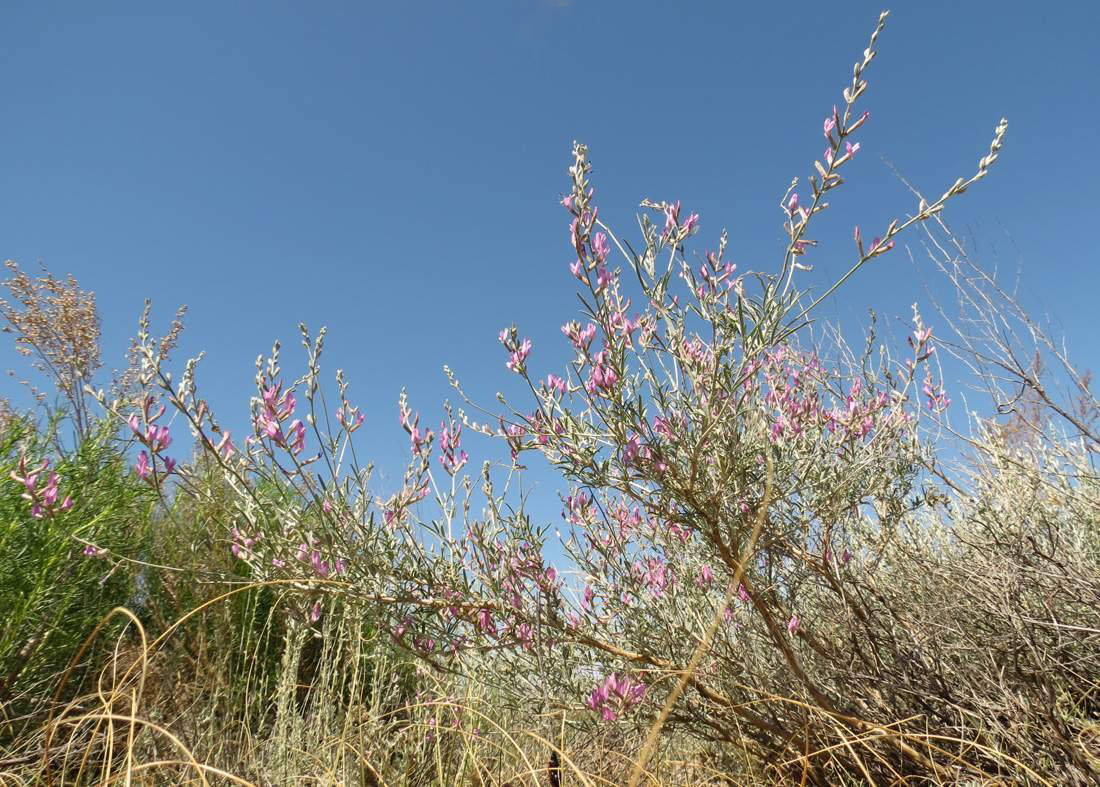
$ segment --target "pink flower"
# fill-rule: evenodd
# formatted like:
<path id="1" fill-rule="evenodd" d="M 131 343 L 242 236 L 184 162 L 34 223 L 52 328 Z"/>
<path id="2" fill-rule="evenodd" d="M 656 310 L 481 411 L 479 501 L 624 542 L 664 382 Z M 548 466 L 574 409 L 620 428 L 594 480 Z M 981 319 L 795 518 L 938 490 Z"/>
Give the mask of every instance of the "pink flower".
<path id="1" fill-rule="evenodd" d="M 528 339 L 524 339 L 521 344 L 512 351 L 509 360 L 505 365 L 509 370 L 518 373 L 522 373 L 525 369 L 525 362 L 532 348 L 532 342 Z"/>
<path id="2" fill-rule="evenodd" d="M 166 449 L 171 442 L 169 431 L 166 426 L 151 426 L 148 431 L 146 437 L 151 450 L 158 453 Z"/>
<path id="3" fill-rule="evenodd" d="M 275 417 L 265 411 L 258 417 L 257 422 L 258 428 L 262 435 L 279 443 L 281 443 L 283 439 L 279 423 Z"/>
<path id="4" fill-rule="evenodd" d="M 215 449 L 218 453 L 222 453 L 225 459 L 228 459 L 232 456 L 236 449 L 231 440 L 230 432 L 228 430 L 222 433 L 222 437 Z"/>
<path id="5" fill-rule="evenodd" d="M 300 454 L 304 447 L 306 433 L 305 424 L 296 418 L 290 425 L 289 432 L 291 437 L 290 444 L 290 449 L 294 455 Z"/>
<path id="6" fill-rule="evenodd" d="M 590 388 L 594 393 L 597 388 L 605 391 L 614 387 L 618 380 L 617 374 L 609 364 L 609 359 L 607 350 L 603 350 L 595 356 L 591 373 L 590 384 Z"/>
<path id="7" fill-rule="evenodd" d="M 58 476 L 56 472 L 51 474 L 46 485 L 42 491 L 42 502 L 48 507 L 52 507 L 56 500 L 58 492 L 57 486 L 58 482 Z"/>
<path id="8" fill-rule="evenodd" d="M 600 265 L 597 271 L 597 292 L 605 290 L 610 284 L 613 278 L 604 265 Z"/>
<path id="9" fill-rule="evenodd" d="M 453 475 L 464 466 L 468 459 L 467 453 L 460 448 L 461 436 L 461 424 L 455 424 L 453 430 L 441 421 L 440 452 L 439 461 L 447 473 Z"/>
<path id="10" fill-rule="evenodd" d="M 942 383 L 935 384 L 930 374 L 924 378 L 923 391 L 928 399 L 928 407 L 930 411 L 937 412 L 941 412 L 945 410 L 949 407 L 951 401 L 942 387 Z"/>
<path id="11" fill-rule="evenodd" d="M 284 420 L 292 415 L 296 407 L 294 395 L 292 391 L 288 391 L 283 398 L 277 413 L 279 420 Z"/>
<path id="12" fill-rule="evenodd" d="M 434 434 L 429 430 L 421 431 L 418 426 L 419 420 L 419 415 L 416 415 L 410 423 L 407 418 L 403 418 L 403 424 L 410 436 L 410 443 L 412 451 L 414 455 L 420 455 L 425 445 L 429 445 L 434 439 Z"/>
<path id="13" fill-rule="evenodd" d="M 260 537 L 259 533 L 256 537 L 250 537 L 235 527 L 231 529 L 231 535 L 233 539 L 231 546 L 231 552 L 235 558 L 242 559 L 248 558 L 252 552 L 252 548 Z"/>
<path id="14" fill-rule="evenodd" d="M 646 689 L 644 684 L 632 680 L 629 676 L 625 675 L 620 679 L 618 675 L 610 674 L 590 694 L 584 704 L 592 710 L 599 713 L 601 718 L 605 721 L 613 721 L 622 713 L 628 710 L 635 705 L 644 697 Z"/>
<path id="15" fill-rule="evenodd" d="M 703 565 L 700 571 L 699 585 L 706 587 L 710 585 L 714 578 L 714 573 L 709 565 Z"/>
<path id="16" fill-rule="evenodd" d="M 872 253 L 884 253 L 894 247 L 894 242 L 890 241 L 880 248 L 881 238 L 875 236 L 868 250 Z"/>
<path id="17" fill-rule="evenodd" d="M 477 628 L 484 633 L 495 636 L 497 632 L 496 626 L 492 619 L 492 615 L 489 609 L 481 609 L 477 616 Z"/>
<path id="18" fill-rule="evenodd" d="M 789 621 L 787 625 L 787 629 L 790 635 L 794 635 L 798 630 L 800 626 L 801 621 L 797 614 L 793 614 Z"/>
<path id="19" fill-rule="evenodd" d="M 679 216 L 681 205 L 678 200 L 676 203 L 669 205 L 665 208 L 666 222 L 664 229 L 664 235 L 666 239 L 670 239 L 678 226 L 679 222 Z"/>
<path id="20" fill-rule="evenodd" d="M 654 418 L 653 428 L 656 433 L 668 439 L 672 439 L 674 435 L 669 421 L 659 416 Z"/>
<path id="21" fill-rule="evenodd" d="M 144 480 L 148 480 L 150 473 L 149 457 L 144 450 L 140 454 L 135 466 L 138 476 Z"/>
<path id="22" fill-rule="evenodd" d="M 602 232 L 598 232 L 593 236 L 592 243 L 592 249 L 597 259 L 601 262 L 605 261 L 610 253 L 610 247 L 608 243 L 607 236 Z"/>
<path id="23" fill-rule="evenodd" d="M 322 559 L 321 554 L 318 550 L 312 550 L 309 556 L 311 566 L 316 574 L 322 578 L 326 578 L 330 575 L 330 570 L 328 562 Z"/>
<path id="24" fill-rule="evenodd" d="M 634 434 L 627 441 L 623 450 L 623 463 L 628 466 L 635 464 L 637 460 L 642 453 L 643 449 L 638 435 Z"/>
<path id="25" fill-rule="evenodd" d="M 526 650 L 533 644 L 533 630 L 530 625 L 525 622 L 519 625 L 515 630 L 515 634 L 522 648 Z"/>

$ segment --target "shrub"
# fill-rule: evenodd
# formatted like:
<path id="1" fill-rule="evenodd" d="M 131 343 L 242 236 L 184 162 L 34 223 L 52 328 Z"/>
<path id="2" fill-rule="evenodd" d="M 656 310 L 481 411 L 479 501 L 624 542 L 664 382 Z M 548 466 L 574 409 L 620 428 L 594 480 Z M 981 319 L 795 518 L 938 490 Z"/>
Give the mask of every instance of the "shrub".
<path id="1" fill-rule="evenodd" d="M 258 363 L 250 434 L 234 441 L 199 394 L 196 358 L 173 380 L 164 341 L 153 341 L 144 316 L 125 397 L 95 396 L 140 445 L 134 471 L 162 502 L 166 536 L 155 552 L 186 569 L 149 585 L 172 599 L 174 615 L 217 598 L 225 582 L 238 582 L 220 618 L 195 624 L 182 639 L 211 649 L 175 674 L 197 677 L 204 663 L 220 670 L 217 697 L 198 703 L 208 724 L 190 737 L 206 751 L 283 782 L 305 771 L 325 780 L 375 782 L 396 773 L 407 783 L 558 779 L 581 761 L 603 779 L 637 786 L 658 749 L 679 745 L 719 779 L 826 784 L 916 781 L 956 783 L 1006 777 L 1029 783 L 1092 783 L 1098 776 L 1100 654 L 1093 612 L 1100 597 L 1096 398 L 1063 351 L 964 253 L 940 215 L 946 204 L 985 177 L 1004 144 L 1004 120 L 975 170 L 868 241 L 854 228 L 850 267 L 821 294 L 809 293 L 799 279 L 817 244 L 809 233 L 838 191 L 869 115 L 858 110 L 885 13 L 821 130 L 828 148 L 800 191 L 795 180 L 778 204 L 787 241 L 774 271 L 737 271 L 721 232 L 710 251 L 691 256 L 701 219 L 672 201 L 642 201 L 637 244 L 619 236 L 599 218 L 587 148 L 575 143 L 566 209 L 583 314 L 561 326 L 574 355 L 565 369 L 537 371 L 539 351 L 514 325 L 500 332 L 504 368 L 523 382 L 525 402 L 480 409 L 446 370 L 465 407 L 486 414 L 476 419 L 446 404 L 437 432 L 401 396 L 398 406 L 411 454 L 400 485 L 380 492 L 354 447 L 363 420 L 340 371 L 331 412 L 319 378 L 325 333 L 301 328 L 307 363 L 299 378 L 284 375 L 279 344 Z M 841 328 L 816 325 L 818 305 L 868 265 L 887 264 L 898 235 L 916 226 L 963 305 L 934 329 L 916 306 L 905 346 L 881 345 L 872 333 L 862 353 L 846 345 Z M 526 452 L 539 452 L 564 478 L 565 560 L 553 563 L 544 552 L 550 527 L 532 522 L 512 485 Z M 997 415 L 973 419 L 969 436 L 954 430 L 941 354 L 974 373 Z M 511 455 L 511 465 L 471 472 L 464 434 L 496 437 Z M 201 456 L 187 464 L 169 457 L 169 408 L 186 424 Z M 1054 379 L 1071 384 L 1070 403 L 1052 394 Z M 1053 359 L 1055 375 L 1018 357 Z M 205 571 L 220 581 L 196 593 Z"/>
<path id="2" fill-rule="evenodd" d="M 112 443 L 113 423 L 93 424 L 87 437 L 72 452 L 61 451 L 55 438 L 58 417 L 51 418 L 41 429 L 27 416 L 13 416 L 0 427 L 0 520 L 4 525 L 0 543 L 0 604 L 5 612 L 0 627 L 0 701 L 10 716 L 30 710 L 52 693 L 55 680 L 63 673 L 84 639 L 113 607 L 139 604 L 142 591 L 136 561 L 144 556 L 148 537 L 147 516 L 150 499 L 145 486 L 134 481 L 123 457 Z M 68 680 L 70 692 L 77 687 L 80 673 Z"/>

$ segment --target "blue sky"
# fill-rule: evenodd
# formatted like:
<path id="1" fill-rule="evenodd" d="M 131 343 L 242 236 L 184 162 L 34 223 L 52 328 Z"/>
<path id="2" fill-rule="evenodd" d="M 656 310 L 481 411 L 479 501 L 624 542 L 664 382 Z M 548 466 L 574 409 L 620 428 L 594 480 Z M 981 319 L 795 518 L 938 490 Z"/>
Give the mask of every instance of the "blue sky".
<path id="1" fill-rule="evenodd" d="M 533 369 L 552 372 L 567 352 L 557 326 L 576 315 L 566 218 L 559 205 L 573 138 L 590 145 L 601 216 L 628 234 L 639 199 L 680 199 L 703 219 L 697 248 L 713 247 L 724 226 L 741 269 L 774 267 L 783 241 L 777 204 L 792 176 L 805 177 L 822 150 L 821 121 L 839 95 L 878 15 L 879 4 L 574 2 L 457 2 L 341 3 L 4 3 L 0 13 L 0 74 L 5 118 L 0 127 L 0 256 L 74 275 L 100 299 L 106 366 L 119 366 L 145 296 L 153 299 L 161 328 L 181 302 L 190 307 L 182 354 L 208 351 L 199 382 L 225 422 L 243 419 L 257 355 L 283 338 L 287 371 L 300 370 L 296 324 L 328 325 L 327 369 L 344 368 L 367 417 L 363 446 L 394 474 L 408 442 L 397 426 L 396 399 L 403 384 L 429 424 L 438 421 L 441 400 L 450 395 L 440 368 L 448 362 L 482 403 L 511 384 L 496 334 L 513 320 L 534 342 Z M 851 226 L 874 228 L 911 209 L 911 200 L 883 161 L 890 160 L 920 188 L 934 194 L 974 168 L 1002 114 L 1010 120 L 1007 147 L 990 178 L 953 204 L 948 220 L 972 233 L 982 254 L 1009 270 L 1020 264 L 1027 305 L 1058 319 L 1081 366 L 1100 369 L 1093 319 L 1099 290 L 1092 191 L 1100 176 L 1097 140 L 1100 3 L 922 2 L 895 7 L 870 72 L 862 150 L 818 235 L 824 245 L 806 282 L 825 283 L 847 266 Z M 896 250 L 859 275 L 821 314 L 862 321 L 872 305 L 890 325 L 905 319 L 932 274 Z M 16 382 L 4 377 L 0 394 L 22 401 Z M 13 352 L 2 366 L 23 369 Z"/>

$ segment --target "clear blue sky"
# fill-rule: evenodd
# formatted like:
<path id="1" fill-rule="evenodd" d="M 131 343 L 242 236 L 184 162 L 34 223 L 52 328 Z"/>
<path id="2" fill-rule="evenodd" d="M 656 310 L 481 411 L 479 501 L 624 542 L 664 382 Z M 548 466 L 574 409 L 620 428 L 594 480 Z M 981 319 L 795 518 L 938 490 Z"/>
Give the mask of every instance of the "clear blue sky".
<path id="1" fill-rule="evenodd" d="M 252 386 L 254 357 L 282 337 L 287 371 L 300 371 L 296 324 L 329 325 L 328 368 L 344 367 L 367 416 L 365 446 L 391 468 L 408 445 L 396 422 L 396 395 L 403 384 L 431 424 L 449 391 L 439 369 L 448 362 L 486 404 L 510 382 L 496 334 L 513 320 L 535 343 L 531 366 L 543 374 L 566 357 L 558 326 L 576 312 L 565 214 L 559 206 L 573 138 L 590 144 L 601 215 L 627 231 L 640 198 L 677 199 L 703 216 L 698 248 L 712 247 L 725 226 L 741 268 L 774 267 L 783 243 L 777 202 L 792 176 L 805 177 L 823 148 L 820 123 L 845 84 L 881 7 L 877 4 L 469 0 L 461 2 L 335 3 L 4 3 L 0 13 L 0 82 L 5 121 L 0 125 L 0 256 L 74 275 L 100 298 L 106 365 L 119 366 L 145 296 L 154 299 L 161 328 L 180 302 L 190 306 L 183 354 L 208 351 L 200 381 L 225 422 L 240 421 Z M 913 203 L 882 161 L 885 157 L 929 194 L 972 172 L 1002 114 L 1010 120 L 1006 150 L 989 179 L 956 202 L 948 217 L 1009 269 L 1020 262 L 1029 305 L 1059 317 L 1083 366 L 1098 369 L 1095 185 L 1100 179 L 1097 146 L 1100 3 L 920 2 L 895 7 L 869 76 L 863 148 L 819 235 L 826 242 L 810 281 L 823 282 L 848 265 L 851 225 L 882 226 Z M 920 273 L 898 249 L 865 272 L 822 313 L 861 320 L 872 305 L 887 319 L 908 318 L 910 302 L 924 299 Z M 0 393 L 21 399 L 14 381 L 2 378 Z"/>

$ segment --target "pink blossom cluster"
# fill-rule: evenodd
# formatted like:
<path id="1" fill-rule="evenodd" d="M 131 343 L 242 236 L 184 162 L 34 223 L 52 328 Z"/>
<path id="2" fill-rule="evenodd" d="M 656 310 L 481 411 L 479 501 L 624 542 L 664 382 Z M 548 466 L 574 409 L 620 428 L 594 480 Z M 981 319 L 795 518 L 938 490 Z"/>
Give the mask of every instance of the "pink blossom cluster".
<path id="1" fill-rule="evenodd" d="M 292 388 L 284 392 L 281 383 L 265 386 L 261 392 L 261 403 L 254 420 L 257 435 L 262 439 L 267 439 L 297 455 L 304 449 L 305 439 L 305 424 L 299 419 L 292 420 L 284 434 L 282 424 L 295 413 L 296 402 Z"/>
<path id="2" fill-rule="evenodd" d="M 927 398 L 927 404 L 930 411 L 938 413 L 944 411 L 950 406 L 951 400 L 944 389 L 942 381 L 936 382 L 933 378 L 930 371 L 927 371 L 923 383 L 922 390 Z"/>
<path id="3" fill-rule="evenodd" d="M 719 255 L 713 252 L 707 252 L 705 256 L 705 262 L 701 264 L 698 271 L 700 283 L 696 285 L 695 292 L 700 301 L 707 300 L 734 290 L 740 295 L 743 291 L 741 279 L 734 276 L 737 266 L 731 262 L 724 262 Z"/>
<path id="4" fill-rule="evenodd" d="M 665 205 L 663 209 L 666 220 L 663 232 L 663 237 L 666 242 L 672 245 L 677 245 L 689 236 L 697 231 L 699 226 L 699 214 L 691 213 L 682 223 L 680 222 L 681 206 L 680 200 Z"/>
<path id="5" fill-rule="evenodd" d="M 236 527 L 231 528 L 231 543 L 230 550 L 233 557 L 242 560 L 247 560 L 253 556 L 253 548 L 259 540 L 263 538 L 263 533 L 256 533 L 253 537 Z"/>
<path id="6" fill-rule="evenodd" d="M 298 562 L 309 566 L 317 577 L 324 579 L 336 574 L 342 574 L 346 569 L 346 562 L 339 557 L 331 561 L 324 559 L 320 549 L 318 539 L 308 535 L 307 541 L 299 544 L 295 556 Z"/>
<path id="7" fill-rule="evenodd" d="M 166 413 L 166 408 L 162 403 L 155 413 L 152 408 L 156 403 L 154 396 L 147 396 L 143 401 L 140 416 L 136 413 L 132 414 L 128 420 L 128 424 L 133 434 L 149 451 L 141 451 L 135 465 L 135 470 L 140 478 L 151 483 L 157 480 L 156 464 L 159 457 L 163 463 L 165 476 L 175 471 L 176 461 L 169 457 L 161 457 L 162 452 L 172 443 L 168 427 L 155 423 Z"/>
<path id="8" fill-rule="evenodd" d="M 598 714 L 605 721 L 614 721 L 640 702 L 644 698 L 646 691 L 645 685 L 627 675 L 620 676 L 614 673 L 607 676 L 591 693 L 585 701 L 587 707 Z"/>
<path id="9" fill-rule="evenodd" d="M 449 475 L 454 475 L 468 462 L 468 454 L 461 447 L 462 424 L 451 419 L 449 424 L 440 422 L 439 457 L 440 464 Z"/>
<path id="10" fill-rule="evenodd" d="M 631 568 L 634 577 L 638 580 L 655 596 L 660 596 L 672 584 L 674 577 L 673 571 L 660 556 L 652 556 L 643 560 L 634 561 Z"/>
<path id="11" fill-rule="evenodd" d="M 529 338 L 520 340 L 514 326 L 511 328 L 502 330 L 497 338 L 509 353 L 509 359 L 506 363 L 506 368 L 518 374 L 524 374 L 526 367 L 526 360 L 533 346 Z"/>
<path id="12" fill-rule="evenodd" d="M 822 411 L 818 386 L 821 376 L 821 367 L 815 355 L 805 358 L 790 349 L 782 346 L 766 355 L 763 374 L 769 389 L 765 399 L 767 405 L 776 411 L 770 435 L 773 442 L 785 437 L 789 439 L 796 438 L 808 428 L 819 423 Z"/>
<path id="13" fill-rule="evenodd" d="M 619 379 L 618 374 L 613 366 L 612 360 L 608 350 L 604 349 L 592 357 L 592 365 L 589 378 L 585 385 L 586 390 L 592 394 L 607 395 L 610 390 L 614 388 Z"/>
<path id="14" fill-rule="evenodd" d="M 336 417 L 338 422 L 349 434 L 361 427 L 365 419 L 365 415 L 361 413 L 359 407 L 353 407 L 345 401 L 336 412 Z"/>
<path id="15" fill-rule="evenodd" d="M 582 526 L 588 523 L 592 505 L 592 498 L 587 492 L 580 490 L 567 497 L 566 502 L 566 508 L 563 515 L 567 521 L 574 525 Z"/>
<path id="16" fill-rule="evenodd" d="M 915 304 L 913 305 L 915 329 L 912 335 L 908 338 L 908 342 L 914 353 L 914 358 L 906 361 L 906 367 L 911 379 L 915 375 L 915 370 L 917 365 L 928 360 L 935 352 L 936 348 L 932 341 L 933 329 L 929 326 L 925 326 Z M 948 409 L 951 401 L 944 388 L 943 382 L 934 380 L 930 369 L 926 367 L 922 388 L 923 393 L 927 399 L 928 410 L 938 413 Z"/>
<path id="17" fill-rule="evenodd" d="M 867 395 L 863 395 L 863 381 L 857 377 L 851 385 L 843 407 L 835 407 L 827 413 L 826 427 L 831 432 L 840 436 L 842 440 L 867 438 L 873 430 L 880 415 L 889 406 L 889 398 L 886 391 L 869 390 Z"/>
<path id="18" fill-rule="evenodd" d="M 413 414 L 406 404 L 402 402 L 399 415 L 400 424 L 409 435 L 411 451 L 414 456 L 424 455 L 434 440 L 434 433 L 430 430 L 426 429 L 422 431 L 419 426 L 419 414 Z"/>
<path id="19" fill-rule="evenodd" d="M 57 472 L 50 472 L 44 483 L 40 485 L 41 476 L 49 469 L 50 463 L 49 459 L 43 459 L 41 464 L 36 468 L 28 469 L 26 456 L 22 456 L 19 461 L 18 468 L 9 475 L 13 480 L 23 485 L 24 489 L 21 497 L 31 503 L 31 516 L 39 520 L 68 510 L 74 505 L 71 496 L 66 495 L 58 504 L 60 478 Z"/>
<path id="20" fill-rule="evenodd" d="M 633 341 L 634 333 L 647 325 L 649 321 L 645 315 L 640 315 L 631 319 L 628 314 L 629 300 L 624 307 L 611 312 L 609 322 L 612 330 L 617 333 L 627 347 L 634 347 Z"/>
<path id="21" fill-rule="evenodd" d="M 582 328 L 578 322 L 573 321 L 562 325 L 561 329 L 562 333 L 567 337 L 578 351 L 585 352 L 591 344 L 596 334 L 597 329 L 596 325 L 590 322 Z"/>

